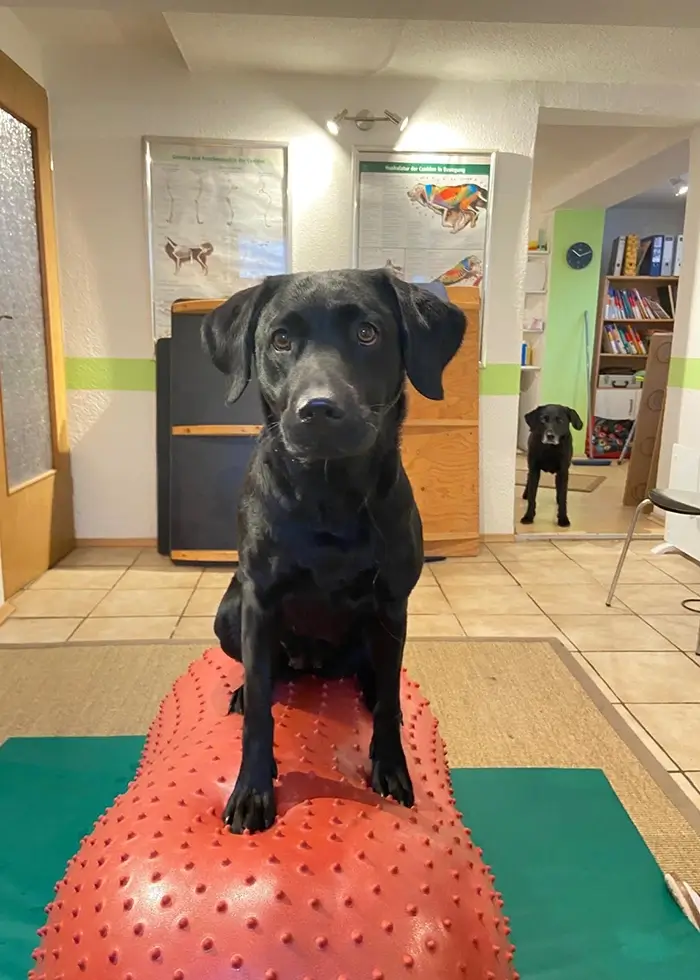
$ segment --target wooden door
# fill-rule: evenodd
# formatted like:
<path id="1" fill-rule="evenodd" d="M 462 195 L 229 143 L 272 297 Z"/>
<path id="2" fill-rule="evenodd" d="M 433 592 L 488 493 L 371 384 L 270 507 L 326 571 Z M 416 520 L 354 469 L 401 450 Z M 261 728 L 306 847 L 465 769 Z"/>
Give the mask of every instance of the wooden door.
<path id="1" fill-rule="evenodd" d="M 65 555 L 74 545 L 72 483 L 66 421 L 66 402 L 53 205 L 48 106 L 46 91 L 0 51 L 0 556 L 5 596 L 9 597 Z"/>

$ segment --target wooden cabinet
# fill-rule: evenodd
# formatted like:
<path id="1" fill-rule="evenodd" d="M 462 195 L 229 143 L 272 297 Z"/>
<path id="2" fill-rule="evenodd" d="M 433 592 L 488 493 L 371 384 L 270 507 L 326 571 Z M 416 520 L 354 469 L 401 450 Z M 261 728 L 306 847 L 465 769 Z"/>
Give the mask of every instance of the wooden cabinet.
<path id="1" fill-rule="evenodd" d="M 182 562 L 227 563 L 237 560 L 236 512 L 239 489 L 262 417 L 254 378 L 237 404 L 225 405 L 226 381 L 201 348 L 199 334 L 202 317 L 222 301 L 181 301 L 173 306 L 171 339 L 158 342 L 164 370 L 158 372 L 159 458 L 159 550 Z M 469 556 L 478 551 L 478 354 L 479 292 L 473 287 L 448 287 L 449 298 L 464 310 L 469 322 L 465 342 L 444 375 L 445 400 L 436 403 L 425 398 L 408 385 L 408 409 L 402 441 L 402 456 L 422 516 L 427 555 Z"/>

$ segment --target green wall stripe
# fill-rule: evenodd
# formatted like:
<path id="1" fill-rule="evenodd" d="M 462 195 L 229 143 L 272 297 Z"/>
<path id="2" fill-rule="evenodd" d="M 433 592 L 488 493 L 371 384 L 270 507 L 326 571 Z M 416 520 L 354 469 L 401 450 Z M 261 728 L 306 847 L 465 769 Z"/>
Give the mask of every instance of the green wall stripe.
<path id="1" fill-rule="evenodd" d="M 520 388 L 521 368 L 519 364 L 507 363 L 485 364 L 479 371 L 479 395 L 518 395 Z"/>
<path id="2" fill-rule="evenodd" d="M 700 390 L 700 358 L 692 358 L 672 357 L 670 361 L 668 383 L 669 387 L 684 388 L 689 389 Z"/>
<path id="3" fill-rule="evenodd" d="M 155 391 L 155 361 L 151 359 L 125 358 L 90 358 L 69 357 L 65 358 L 67 389 L 72 390 L 109 390 L 132 391 Z"/>
<path id="4" fill-rule="evenodd" d="M 589 323 L 589 345 L 592 349 L 596 319 L 601 267 L 601 255 L 605 218 L 604 209 L 563 209 L 555 212 L 553 223 L 549 277 L 549 290 L 540 394 L 540 402 L 562 404 L 574 408 L 582 419 L 586 418 L 588 398 L 588 383 L 584 345 L 584 311 L 588 311 Z M 566 250 L 575 242 L 587 242 L 593 248 L 593 259 L 585 270 L 571 270 L 566 261 Z M 584 451 L 585 431 L 573 433 L 575 454 Z"/>
<path id="5" fill-rule="evenodd" d="M 134 391 L 155 391 L 155 361 L 148 359 L 124 358 L 89 358 L 67 357 L 65 361 L 67 385 L 69 390 L 111 390 Z M 520 387 L 520 365 L 511 363 L 503 364 L 486 364 L 479 372 L 479 391 L 481 395 L 517 395 Z"/>

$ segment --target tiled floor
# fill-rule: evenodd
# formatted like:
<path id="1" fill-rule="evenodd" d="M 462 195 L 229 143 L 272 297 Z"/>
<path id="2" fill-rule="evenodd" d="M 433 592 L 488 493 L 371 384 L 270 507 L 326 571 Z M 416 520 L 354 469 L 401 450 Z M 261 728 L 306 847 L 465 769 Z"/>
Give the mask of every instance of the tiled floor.
<path id="1" fill-rule="evenodd" d="M 556 524 L 555 489 L 540 486 L 537 499 L 537 513 L 534 524 L 525 526 L 519 523 L 526 506 L 522 498 L 523 487 L 515 486 L 514 505 L 515 534 L 564 534 L 573 532 L 622 534 L 627 531 L 634 509 L 621 505 L 627 475 L 628 461 L 619 465 L 615 460 L 608 466 L 574 466 L 570 472 L 578 477 L 603 478 L 603 482 L 591 492 L 570 491 L 568 497 L 568 509 L 571 528 L 559 528 Z M 638 533 L 659 533 L 662 529 L 653 516 L 643 515 L 638 522 Z M 519 467 L 525 466 L 524 457 L 519 456 Z"/>
<path id="2" fill-rule="evenodd" d="M 700 658 L 695 655 L 700 617 L 680 606 L 683 599 L 700 596 L 700 567 L 680 556 L 654 556 L 649 539 L 633 541 L 613 608 L 605 607 L 605 596 L 622 542 L 589 538 L 585 540 L 533 541 L 482 546 L 479 556 L 427 565 L 410 602 L 409 636 L 556 637 L 575 653 L 576 659 L 693 801 L 700 807 Z M 151 551 L 113 548 L 79 550 L 12 600 L 17 610 L 0 628 L 0 645 L 87 641 L 98 642 L 178 639 L 213 641 L 212 619 L 232 571 L 178 568 Z"/>

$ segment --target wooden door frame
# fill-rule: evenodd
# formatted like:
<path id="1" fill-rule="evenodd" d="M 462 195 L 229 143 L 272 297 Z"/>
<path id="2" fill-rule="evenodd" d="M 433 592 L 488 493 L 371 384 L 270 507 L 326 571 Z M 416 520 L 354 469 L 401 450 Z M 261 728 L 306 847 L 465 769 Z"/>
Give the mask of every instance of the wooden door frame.
<path id="1" fill-rule="evenodd" d="M 32 133 L 36 195 L 36 214 L 44 316 L 53 465 L 53 469 L 28 483 L 36 483 L 54 474 L 57 493 L 71 497 L 57 502 L 66 526 L 66 534 L 51 549 L 50 564 L 54 563 L 74 546 L 75 537 L 73 515 L 71 466 L 67 419 L 67 403 L 53 191 L 52 160 L 50 146 L 50 125 L 48 99 L 45 89 L 0 50 L 0 106 L 29 127 Z M 2 394 L 0 390 L 0 479 L 5 479 L 6 467 L 2 410 Z M 23 485 L 0 493 L 0 519 L 10 496 L 29 485 Z"/>

